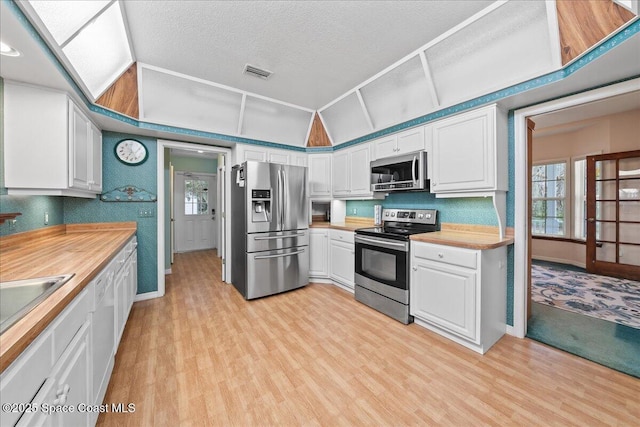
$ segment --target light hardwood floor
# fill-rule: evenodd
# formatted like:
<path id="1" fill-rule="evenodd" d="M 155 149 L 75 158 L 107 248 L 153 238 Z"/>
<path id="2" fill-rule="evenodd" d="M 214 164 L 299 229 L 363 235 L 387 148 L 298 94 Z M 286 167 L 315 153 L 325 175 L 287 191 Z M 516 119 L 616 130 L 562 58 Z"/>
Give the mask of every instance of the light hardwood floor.
<path id="1" fill-rule="evenodd" d="M 116 364 L 105 399 L 105 403 L 135 403 L 136 412 L 125 414 L 108 413 L 100 415 L 99 426 L 256 425 L 444 425 L 467 426 L 490 425 L 581 425 L 637 425 L 640 418 L 640 380 L 527 339 L 505 336 L 484 357 L 414 324 L 405 326 L 355 301 L 352 295 L 332 285 L 313 284 L 292 292 L 246 302 L 231 285 L 220 282 L 220 263 L 212 250 L 177 255 L 172 274 L 167 277 L 165 298 L 135 303 L 116 358 Z"/>

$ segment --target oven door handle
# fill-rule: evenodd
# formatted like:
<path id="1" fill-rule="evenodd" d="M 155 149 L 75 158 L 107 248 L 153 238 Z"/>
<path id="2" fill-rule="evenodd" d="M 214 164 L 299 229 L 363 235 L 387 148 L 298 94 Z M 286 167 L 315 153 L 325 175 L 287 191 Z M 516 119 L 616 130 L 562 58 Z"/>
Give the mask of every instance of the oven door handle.
<path id="1" fill-rule="evenodd" d="M 417 156 L 418 155 L 414 156 L 412 163 L 412 181 L 414 182 L 414 186 L 417 182 L 416 175 L 416 170 Z"/>
<path id="2" fill-rule="evenodd" d="M 364 237 L 360 236 L 355 236 L 355 243 L 366 243 L 386 248 L 391 249 L 398 249 L 404 252 L 408 252 L 407 243 L 405 242 L 394 242 L 386 240 L 382 240 Z"/>

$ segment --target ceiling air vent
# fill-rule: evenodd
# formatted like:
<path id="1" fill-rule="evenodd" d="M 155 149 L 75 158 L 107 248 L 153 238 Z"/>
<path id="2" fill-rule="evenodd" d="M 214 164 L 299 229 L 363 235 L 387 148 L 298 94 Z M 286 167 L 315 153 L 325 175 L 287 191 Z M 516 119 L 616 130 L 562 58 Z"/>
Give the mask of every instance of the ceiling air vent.
<path id="1" fill-rule="evenodd" d="M 272 74 L 272 72 L 267 70 L 261 69 L 257 67 L 247 64 L 246 63 L 243 73 L 249 75 L 255 76 L 265 80 L 269 78 Z"/>

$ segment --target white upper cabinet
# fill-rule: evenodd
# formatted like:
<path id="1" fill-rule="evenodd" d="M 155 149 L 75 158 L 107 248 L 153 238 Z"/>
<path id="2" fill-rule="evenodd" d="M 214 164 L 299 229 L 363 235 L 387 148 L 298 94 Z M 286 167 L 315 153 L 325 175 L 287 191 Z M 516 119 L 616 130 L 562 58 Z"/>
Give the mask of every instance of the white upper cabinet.
<path id="1" fill-rule="evenodd" d="M 5 184 L 10 194 L 39 195 L 63 195 L 79 197 L 94 198 L 102 189 L 102 138 L 100 130 L 91 122 L 81 109 L 62 92 L 13 82 L 5 81 L 5 154 L 4 158 Z"/>
<path id="2" fill-rule="evenodd" d="M 307 154 L 303 152 L 267 147 L 265 146 L 245 144 L 236 144 L 235 151 L 235 164 L 239 164 L 249 160 L 300 166 L 307 166 Z"/>
<path id="3" fill-rule="evenodd" d="M 309 157 L 309 197 L 331 197 L 332 158 L 332 154 L 311 154 Z"/>
<path id="4" fill-rule="evenodd" d="M 409 130 L 373 141 L 373 149 L 375 153 L 375 159 L 389 157 L 424 150 L 425 148 L 425 142 L 424 127 L 417 127 Z"/>
<path id="5" fill-rule="evenodd" d="M 430 141 L 432 173 L 431 177 L 431 192 L 436 193 L 446 193 L 488 191 L 504 191 L 508 190 L 507 179 L 507 132 L 506 114 L 493 105 L 468 112 L 435 122 L 426 127 Z"/>
<path id="6" fill-rule="evenodd" d="M 338 151 L 333 154 L 332 178 L 333 196 L 337 198 L 370 198 L 374 195 L 371 190 L 370 179 L 370 144 L 361 144 L 351 148 Z"/>

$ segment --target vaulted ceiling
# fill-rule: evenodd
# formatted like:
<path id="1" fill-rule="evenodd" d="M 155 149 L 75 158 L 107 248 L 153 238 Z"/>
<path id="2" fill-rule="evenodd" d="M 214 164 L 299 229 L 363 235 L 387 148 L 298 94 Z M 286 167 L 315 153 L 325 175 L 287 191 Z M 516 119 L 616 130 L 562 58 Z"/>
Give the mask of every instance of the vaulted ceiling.
<path id="1" fill-rule="evenodd" d="M 100 25 L 97 18 L 118 5 L 127 34 L 131 55 L 128 65 L 117 68 L 115 78 L 133 63 L 140 64 L 127 70 L 129 84 L 141 82 L 141 87 L 123 87 L 128 115 L 138 120 L 240 137 L 304 146 L 310 138 L 308 133 L 322 125 L 314 113 L 318 110 L 333 145 L 361 136 L 559 68 L 586 49 L 575 51 L 576 43 L 558 35 L 554 3 L 496 2 L 486 0 L 454 1 L 200 1 L 137 0 L 133 1 L 98 0 L 72 3 L 100 11 L 95 17 L 64 31 L 71 41 L 59 42 L 58 56 L 72 76 L 79 66 L 69 66 L 64 57 L 75 36 Z M 53 75 L 54 66 L 37 53 L 38 42 L 5 12 L 9 2 L 2 1 L 2 39 L 19 43 L 28 58 L 0 63 L 1 77 L 61 88 L 70 86 L 67 78 Z M 51 46 L 57 42 L 42 26 L 27 0 L 16 2 Z M 267 81 L 241 73 L 246 63 L 269 70 L 274 73 Z M 602 39 L 601 21 L 590 22 L 591 34 L 578 33 L 580 43 L 588 35 L 587 46 Z M 111 82 L 94 84 L 87 97 L 94 101 Z M 628 77 L 634 57 L 618 67 Z M 100 55 L 85 68 L 102 71 L 96 64 L 103 59 Z M 58 10 L 57 25 L 71 18 Z M 102 79 L 114 79 L 113 73 L 103 72 Z M 138 116 L 138 91 L 142 110 Z M 593 15 L 587 7 L 586 17 Z"/>

